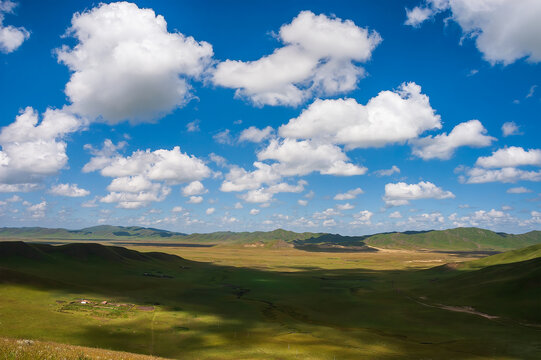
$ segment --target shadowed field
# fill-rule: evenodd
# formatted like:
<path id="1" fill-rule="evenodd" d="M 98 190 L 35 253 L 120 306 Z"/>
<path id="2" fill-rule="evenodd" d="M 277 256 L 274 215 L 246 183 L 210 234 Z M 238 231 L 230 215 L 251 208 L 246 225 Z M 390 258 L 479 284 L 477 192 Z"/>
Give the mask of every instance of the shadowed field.
<path id="1" fill-rule="evenodd" d="M 160 248 L 132 247 L 138 251 L 92 244 L 53 246 L 17 243 L 2 243 L 0 254 L 0 337 L 27 338 L 183 359 L 389 359 L 408 358 L 513 359 L 538 358 L 541 353 L 539 308 L 541 268 L 539 257 L 523 261 L 532 251 L 514 255 L 514 262 L 502 264 L 492 262 L 488 267 L 479 266 L 474 270 L 442 265 L 475 258 L 463 253 L 459 254 L 388 250 L 371 253 L 342 253 L 308 252 L 290 248 L 281 249 L 230 247 L 192 248 Z"/>

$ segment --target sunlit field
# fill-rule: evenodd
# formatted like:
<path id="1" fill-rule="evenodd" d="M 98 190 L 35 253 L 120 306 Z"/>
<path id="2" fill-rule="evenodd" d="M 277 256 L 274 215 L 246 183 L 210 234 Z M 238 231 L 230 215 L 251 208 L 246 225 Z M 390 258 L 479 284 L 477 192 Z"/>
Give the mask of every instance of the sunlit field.
<path id="1" fill-rule="evenodd" d="M 507 359 L 536 358 L 539 353 L 539 315 L 510 308 L 513 303 L 498 302 L 492 308 L 485 298 L 491 294 L 488 290 L 481 298 L 469 288 L 465 297 L 459 293 L 464 290 L 457 286 L 454 297 L 439 291 L 438 287 L 469 271 L 443 269 L 427 271 L 423 269 L 451 262 L 470 260 L 474 256 L 408 251 L 382 251 L 375 253 L 328 253 L 297 250 L 235 247 L 179 248 L 132 246 L 135 250 L 145 252 L 158 250 L 183 257 L 116 255 L 99 248 L 88 250 L 80 243 L 77 250 L 55 255 L 56 262 L 14 259 L 1 262 L 0 312 L 1 320 L 0 336 L 22 339 L 33 339 L 181 359 L 350 359 L 435 358 Z M 530 302 L 523 309 L 535 309 Z M 534 263 L 533 272 L 540 272 Z"/>

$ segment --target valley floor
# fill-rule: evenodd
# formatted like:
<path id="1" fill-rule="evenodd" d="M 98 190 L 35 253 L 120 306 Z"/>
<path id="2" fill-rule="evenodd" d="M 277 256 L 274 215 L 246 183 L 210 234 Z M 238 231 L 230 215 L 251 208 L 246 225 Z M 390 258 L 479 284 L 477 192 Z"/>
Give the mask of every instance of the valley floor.
<path id="1" fill-rule="evenodd" d="M 235 247 L 179 248 L 131 246 L 144 254 L 159 251 L 180 256 L 184 259 L 157 256 L 138 259 L 134 254 L 118 260 L 98 258 L 79 249 L 52 255 L 44 259 L 0 258 L 0 336 L 18 339 L 32 339 L 181 359 L 334 359 L 535 359 L 541 356 L 541 334 L 534 296 L 539 293 L 526 286 L 521 287 L 531 293 L 513 292 L 507 281 L 494 287 L 496 273 L 512 274 L 506 267 L 483 272 L 454 270 L 439 265 L 479 258 L 474 255 L 415 251 L 388 250 L 371 253 L 342 253 L 310 252 L 293 249 L 270 249 Z M 515 271 L 511 282 L 519 285 L 522 279 L 535 288 L 539 279 L 539 263 L 533 259 Z M 95 359 L 98 355 L 82 350 L 87 358 Z M 481 296 L 475 288 L 485 289 Z M 486 313 L 494 318 L 479 316 Z M 487 298 L 500 293 L 499 297 Z"/>

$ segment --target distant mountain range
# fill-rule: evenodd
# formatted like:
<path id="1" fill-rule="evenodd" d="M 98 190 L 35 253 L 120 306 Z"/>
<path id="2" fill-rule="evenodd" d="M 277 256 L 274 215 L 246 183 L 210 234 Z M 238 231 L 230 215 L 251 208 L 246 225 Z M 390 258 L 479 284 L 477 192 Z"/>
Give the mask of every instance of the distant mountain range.
<path id="1" fill-rule="evenodd" d="M 373 248 L 396 249 L 454 251 L 505 251 L 541 243 L 541 231 L 533 231 L 519 235 L 500 233 L 478 228 L 459 228 L 444 230 L 418 231 L 382 233 L 363 236 L 343 236 L 338 234 L 305 232 L 298 233 L 281 229 L 267 232 L 217 232 L 202 234 L 187 234 L 158 229 L 132 226 L 128 227 L 104 225 L 77 230 L 70 230 L 59 228 L 26 227 L 20 228 L 0 228 L 0 239 L 27 240 L 31 239 L 42 240 L 76 241 L 123 242 L 173 242 L 191 244 L 228 245 L 240 245 L 258 247 L 294 247 L 309 251 L 375 251 Z"/>

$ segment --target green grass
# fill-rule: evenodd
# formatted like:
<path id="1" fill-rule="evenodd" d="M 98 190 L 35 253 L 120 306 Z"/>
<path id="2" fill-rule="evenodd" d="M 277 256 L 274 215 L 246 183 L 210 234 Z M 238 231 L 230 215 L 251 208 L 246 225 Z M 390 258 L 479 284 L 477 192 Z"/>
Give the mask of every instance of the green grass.
<path id="1" fill-rule="evenodd" d="M 388 249 L 402 249 L 417 250 L 422 249 L 452 251 L 505 251 L 541 243 L 541 231 L 535 231 L 517 235 L 494 232 L 477 228 L 460 228 L 437 231 L 407 232 L 401 233 L 387 233 L 359 236 L 344 236 L 337 234 L 303 232 L 298 233 L 281 229 L 267 232 L 219 232 L 199 234 L 195 233 L 190 235 L 152 228 L 101 225 L 79 230 L 53 229 L 35 227 L 25 228 L 0 228 L 0 240 L 27 239 L 46 241 L 74 242 L 74 240 L 108 242 L 124 244 L 151 242 L 197 244 L 204 246 L 216 245 L 238 247 L 249 246 L 273 248 L 294 247 L 308 251 L 319 252 L 371 251 L 372 247 Z"/>
<path id="2" fill-rule="evenodd" d="M 502 317 L 503 321 L 491 321 L 476 315 L 458 313 L 422 305 L 414 300 L 427 295 L 427 303 L 455 300 L 451 295 L 464 284 L 470 295 L 480 276 L 485 281 L 508 274 L 515 274 L 503 279 L 500 289 L 511 292 L 510 284 L 538 278 L 539 263 L 533 263 L 523 268 L 483 269 L 474 271 L 418 270 L 423 267 L 459 259 L 448 254 L 390 251 L 374 253 L 313 253 L 287 248 L 250 248 L 160 249 L 183 255 L 184 259 L 175 256 L 129 251 L 125 249 L 81 244 L 75 246 L 11 245 L 8 253 L 6 245 L 0 252 L 0 336 L 33 339 L 184 359 L 418 359 L 427 358 L 450 359 L 539 359 L 541 342 L 538 329 L 520 323 L 536 321 L 536 315 L 521 315 L 507 309 L 518 304 L 535 312 L 535 304 L 523 302 L 523 294 L 498 303 L 492 308 L 483 308 L 484 303 L 467 304 Z M 122 314 L 111 314 L 106 310 L 69 303 L 82 298 L 98 303 L 105 300 L 113 304 L 134 304 Z M 144 273 L 163 274 L 171 277 L 143 276 Z M 137 310 L 142 305 L 153 310 Z M 473 297 L 472 301 L 489 301 Z"/>
<path id="3" fill-rule="evenodd" d="M 538 244 L 518 249 L 509 251 L 473 261 L 466 262 L 459 267 L 462 269 L 476 269 L 489 266 L 496 265 L 505 264 L 529 260 L 541 257 L 541 244 Z"/>
<path id="4" fill-rule="evenodd" d="M 82 347 L 50 342 L 46 342 L 23 339 L 0 338 L 0 359 L 5 360 L 83 360 L 104 359 L 127 360 L 165 360 L 165 359 L 152 356 L 147 356 L 131 353 L 110 351 L 88 347 Z"/>
<path id="5" fill-rule="evenodd" d="M 541 231 L 534 231 L 527 233 L 518 235 L 499 233 L 477 228 L 458 228 L 439 231 L 413 232 L 409 233 L 397 233 L 379 234 L 368 237 L 365 241 L 366 244 L 380 248 L 397 249 L 412 249 L 410 250 L 422 249 L 456 251 L 481 251 L 488 250 L 505 251 L 541 243 Z"/>

